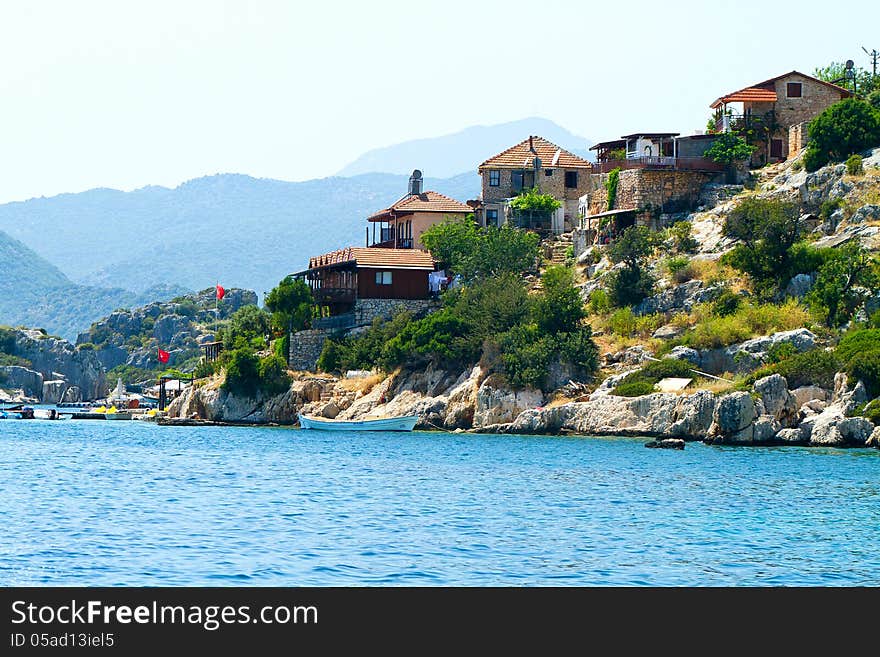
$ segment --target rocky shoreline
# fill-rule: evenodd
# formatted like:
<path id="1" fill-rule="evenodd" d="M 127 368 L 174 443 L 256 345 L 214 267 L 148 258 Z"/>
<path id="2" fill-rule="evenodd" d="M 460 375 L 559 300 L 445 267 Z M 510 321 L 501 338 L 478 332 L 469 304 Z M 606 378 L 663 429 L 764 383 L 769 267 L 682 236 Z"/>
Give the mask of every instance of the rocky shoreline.
<path id="1" fill-rule="evenodd" d="M 850 382 L 842 372 L 835 377 L 833 391 L 814 386 L 789 390 L 786 379 L 776 373 L 756 381 L 751 389 L 718 394 L 706 389 L 684 394 L 656 393 L 633 398 L 613 395 L 605 387 L 568 401 L 549 400 L 539 390 L 510 390 L 478 366 L 459 374 L 431 368 L 422 371 L 396 372 L 384 378 L 343 379 L 309 374 L 296 379 L 284 394 L 267 398 L 245 399 L 225 392 L 219 378 L 187 391 L 169 407 L 169 417 L 184 421 L 239 424 L 296 424 L 298 412 L 345 421 L 392 415 L 419 415 L 418 429 L 503 434 L 631 436 L 654 438 L 658 447 L 679 447 L 679 443 L 661 444 L 668 441 L 698 441 L 720 445 L 776 446 L 781 445 L 851 447 L 880 447 L 880 428 L 864 417 L 850 415 L 868 399 L 862 382 Z"/>

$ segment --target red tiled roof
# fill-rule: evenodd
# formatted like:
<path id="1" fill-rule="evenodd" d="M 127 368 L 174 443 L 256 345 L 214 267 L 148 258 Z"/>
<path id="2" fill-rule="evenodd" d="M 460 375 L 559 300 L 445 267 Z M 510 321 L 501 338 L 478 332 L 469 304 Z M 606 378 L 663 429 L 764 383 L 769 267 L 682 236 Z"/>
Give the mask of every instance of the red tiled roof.
<path id="1" fill-rule="evenodd" d="M 829 87 L 839 92 L 842 98 L 852 96 L 852 92 L 837 85 L 794 70 L 718 98 L 710 107 L 714 109 L 726 102 L 774 102 L 778 100 L 775 90 L 775 82 L 783 78 L 796 75 Z M 743 95 L 754 97 L 735 97 Z"/>
<path id="2" fill-rule="evenodd" d="M 484 168 L 524 169 L 533 167 L 535 154 L 540 158 L 543 168 L 591 168 L 590 162 L 561 148 L 540 136 L 532 136 L 479 164 L 478 171 L 482 172 Z M 530 149 L 534 147 L 534 152 Z"/>
<path id="3" fill-rule="evenodd" d="M 415 249 L 396 249 L 365 247 L 349 247 L 309 259 L 309 270 L 337 264 L 352 263 L 361 268 L 421 269 L 430 271 L 434 269 L 434 261 L 428 252 Z"/>
<path id="4" fill-rule="evenodd" d="M 405 196 L 387 208 L 370 215 L 367 221 L 380 221 L 384 217 L 397 212 L 434 212 L 451 214 L 460 213 L 473 213 L 473 208 L 454 199 L 434 191 L 427 191 L 420 194 Z"/>

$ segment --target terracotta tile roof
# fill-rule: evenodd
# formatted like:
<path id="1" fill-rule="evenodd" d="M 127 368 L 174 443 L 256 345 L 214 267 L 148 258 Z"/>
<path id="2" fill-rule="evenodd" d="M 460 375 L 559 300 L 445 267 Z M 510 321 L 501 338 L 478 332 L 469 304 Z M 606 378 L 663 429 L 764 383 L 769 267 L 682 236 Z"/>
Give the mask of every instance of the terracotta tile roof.
<path id="1" fill-rule="evenodd" d="M 591 168 L 590 162 L 561 148 L 540 136 L 532 136 L 479 164 L 478 171 L 482 172 L 483 168 L 510 169 L 533 168 L 535 152 L 541 160 L 543 168 Z M 530 141 L 534 151 L 530 150 Z"/>
<path id="2" fill-rule="evenodd" d="M 775 83 L 780 79 L 796 75 L 829 87 L 839 92 L 842 98 L 853 96 L 852 92 L 835 84 L 821 80 L 794 70 L 718 98 L 710 107 L 714 109 L 726 102 L 774 102 L 778 100 L 775 90 Z M 741 94 L 751 95 L 755 97 L 735 97 Z M 773 97 L 769 98 L 771 93 Z"/>
<path id="3" fill-rule="evenodd" d="M 426 191 L 420 194 L 404 196 L 388 208 L 379 211 L 369 216 L 367 221 L 379 221 L 395 212 L 432 212 L 452 214 L 459 213 L 473 213 L 473 208 L 454 199 L 434 191 Z"/>
<path id="4" fill-rule="evenodd" d="M 725 103 L 736 102 L 776 102 L 778 98 L 777 94 L 774 90 L 755 87 L 750 87 L 731 93 L 716 100 L 711 106 L 714 109 Z"/>
<path id="5" fill-rule="evenodd" d="M 397 249 L 362 247 L 349 247 L 309 259 L 309 270 L 339 264 L 352 263 L 361 268 L 421 269 L 430 271 L 434 269 L 434 261 L 428 252 L 415 249 Z"/>

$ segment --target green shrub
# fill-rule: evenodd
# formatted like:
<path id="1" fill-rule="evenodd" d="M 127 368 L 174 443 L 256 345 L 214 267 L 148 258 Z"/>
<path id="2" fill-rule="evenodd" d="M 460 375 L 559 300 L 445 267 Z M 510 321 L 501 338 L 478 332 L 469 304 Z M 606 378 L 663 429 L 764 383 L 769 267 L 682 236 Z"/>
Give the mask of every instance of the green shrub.
<path id="1" fill-rule="evenodd" d="M 655 384 L 646 380 L 636 379 L 637 380 L 624 381 L 617 385 L 614 390 L 615 395 L 626 397 L 637 397 L 653 393 L 655 390 Z"/>
<path id="2" fill-rule="evenodd" d="M 216 373 L 219 365 L 219 360 L 211 361 L 201 359 L 197 364 L 193 371 L 194 378 L 205 378 L 211 376 Z"/>
<path id="3" fill-rule="evenodd" d="M 642 367 L 640 372 L 643 377 L 652 378 L 658 381 L 664 378 L 686 378 L 694 376 L 692 370 L 693 366 L 689 361 L 671 358 L 665 358 L 658 361 L 652 361 Z"/>
<path id="4" fill-rule="evenodd" d="M 260 387 L 260 360 L 250 348 L 238 348 L 226 353 L 226 378 L 223 384 L 223 388 L 234 394 L 251 398 L 255 398 Z"/>
<path id="5" fill-rule="evenodd" d="M 666 259 L 663 263 L 664 267 L 671 276 L 675 277 L 675 275 L 688 267 L 691 261 L 687 256 L 680 255 L 678 256 L 673 256 Z"/>
<path id="6" fill-rule="evenodd" d="M 835 351 L 836 355 L 842 362 L 847 363 L 855 356 L 860 353 L 864 353 L 880 349 L 880 329 L 862 329 L 849 332 L 843 336 L 839 342 Z"/>
<path id="7" fill-rule="evenodd" d="M 31 368 L 32 364 L 30 360 L 17 356 L 0 352 L 0 366 L 18 366 Z"/>
<path id="8" fill-rule="evenodd" d="M 701 317 L 696 325 L 680 338 L 680 343 L 697 349 L 720 348 L 758 336 L 767 335 L 779 331 L 790 330 L 804 326 L 809 318 L 809 314 L 792 299 L 781 305 L 769 304 L 754 305 L 743 302 L 734 314 L 721 317 L 712 315 Z"/>
<path id="9" fill-rule="evenodd" d="M 542 291 L 533 302 L 533 317 L 542 333 L 547 333 L 569 332 L 575 330 L 586 315 L 579 291 L 574 285 L 573 271 L 569 267 L 557 266 L 547 268 L 542 277 Z"/>
<path id="10" fill-rule="evenodd" d="M 866 388 L 870 398 L 877 397 L 880 393 L 880 349 L 873 349 L 875 350 L 864 352 L 860 352 L 851 357 L 847 366 L 847 374 L 853 378 L 862 381 Z"/>
<path id="11" fill-rule="evenodd" d="M 742 304 L 742 297 L 739 295 L 729 290 L 725 290 L 712 302 L 712 313 L 720 317 L 726 317 L 735 314 Z"/>
<path id="12" fill-rule="evenodd" d="M 590 294 L 588 305 L 589 314 L 596 315 L 605 314 L 611 310 L 611 300 L 607 292 L 603 289 L 595 289 Z"/>
<path id="13" fill-rule="evenodd" d="M 547 390 L 548 385 L 549 369 L 554 362 L 573 365 L 584 375 L 591 375 L 598 368 L 598 350 L 592 339 L 589 327 L 584 327 L 576 331 L 551 335 L 542 334 L 535 324 L 518 325 L 499 337 L 498 344 L 505 375 L 509 384 L 516 388 L 531 387 Z"/>
<path id="14" fill-rule="evenodd" d="M 5 353 L 9 354 L 14 353 L 16 341 L 16 333 L 13 329 L 5 327 L 0 327 L 0 353 Z"/>
<path id="15" fill-rule="evenodd" d="M 77 345 L 76 347 L 77 351 L 94 351 L 96 348 L 94 344 L 90 342 L 86 342 Z"/>
<path id="16" fill-rule="evenodd" d="M 798 160 L 793 163 L 791 168 L 793 172 L 798 172 L 803 170 L 804 168 L 804 164 L 802 160 Z"/>
<path id="17" fill-rule="evenodd" d="M 676 252 L 683 253 L 692 253 L 698 248 L 699 244 L 692 236 L 692 224 L 687 221 L 680 221 L 675 223 L 670 227 L 666 231 L 670 245 Z"/>
<path id="18" fill-rule="evenodd" d="M 847 159 L 845 163 L 847 174 L 854 176 L 861 175 L 864 173 L 863 164 L 863 159 L 859 154 L 854 154 Z"/>
<path id="19" fill-rule="evenodd" d="M 636 317 L 629 307 L 617 309 L 612 315 L 609 320 L 609 327 L 612 333 L 621 337 L 629 337 L 636 331 Z"/>
<path id="20" fill-rule="evenodd" d="M 830 327 L 837 327 L 849 321 L 860 307 L 868 300 L 880 281 L 877 275 L 877 260 L 857 243 L 850 243 L 839 248 L 819 267 L 817 278 L 806 299 L 814 313 Z"/>
<path id="21" fill-rule="evenodd" d="M 809 385 L 815 385 L 829 389 L 833 388 L 834 376 L 841 366 L 838 357 L 833 353 L 820 348 L 795 354 L 781 361 L 773 366 L 773 371 L 785 377 L 791 389 Z"/>
<path id="22" fill-rule="evenodd" d="M 880 113 L 865 101 L 853 98 L 849 98 L 832 105 L 811 121 L 808 127 L 809 141 L 804 160 L 807 171 L 814 171 L 829 162 L 840 161 L 869 148 L 880 145 Z"/>
<path id="23" fill-rule="evenodd" d="M 290 387 L 290 378 L 287 372 L 287 367 L 286 360 L 278 355 L 272 354 L 259 360 L 258 372 L 260 383 L 260 388 L 267 396 L 274 396 L 284 392 Z"/>
<path id="24" fill-rule="evenodd" d="M 710 147 L 705 151 L 704 156 L 712 160 L 717 163 L 728 165 L 738 161 L 743 161 L 749 159 L 755 147 L 750 145 L 742 138 L 731 132 L 732 133 L 723 133 L 717 136 Z"/>
<path id="25" fill-rule="evenodd" d="M 791 357 L 798 353 L 797 349 L 791 342 L 780 342 L 773 344 L 767 352 L 767 360 L 771 363 L 778 363 Z"/>
<path id="26" fill-rule="evenodd" d="M 876 425 L 880 425 L 880 400 L 876 399 L 870 402 L 861 409 L 859 413 L 854 413 L 862 416 L 866 418 Z"/>
<path id="27" fill-rule="evenodd" d="M 639 303 L 653 293 L 655 282 L 655 277 L 642 267 L 634 268 L 625 267 L 614 271 L 606 276 L 606 284 L 612 304 L 617 307 L 631 306 Z"/>
<path id="28" fill-rule="evenodd" d="M 833 199 L 824 199 L 820 205 L 819 218 L 825 221 L 838 209 L 844 206 L 844 201 L 840 198 Z"/>
<path id="29" fill-rule="evenodd" d="M 271 317 L 267 312 L 254 305 L 247 305 L 239 309 L 231 316 L 226 329 L 223 333 L 224 348 L 230 350 L 236 348 L 238 338 L 243 338 L 247 344 L 256 344 L 255 348 L 260 349 L 265 345 L 265 336 L 269 334 Z"/>

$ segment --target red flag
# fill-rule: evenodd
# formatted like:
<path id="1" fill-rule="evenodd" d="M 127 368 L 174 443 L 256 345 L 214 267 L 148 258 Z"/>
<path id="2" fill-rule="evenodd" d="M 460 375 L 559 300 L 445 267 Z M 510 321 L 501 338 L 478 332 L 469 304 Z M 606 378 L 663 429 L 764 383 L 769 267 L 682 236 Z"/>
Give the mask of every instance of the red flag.
<path id="1" fill-rule="evenodd" d="M 221 285 L 217 284 L 216 287 L 216 296 L 218 300 L 222 300 L 225 295 L 225 290 Z"/>
<path id="2" fill-rule="evenodd" d="M 158 358 L 159 362 L 164 364 L 168 362 L 170 357 L 170 353 L 163 350 L 160 347 L 158 350 Z"/>

